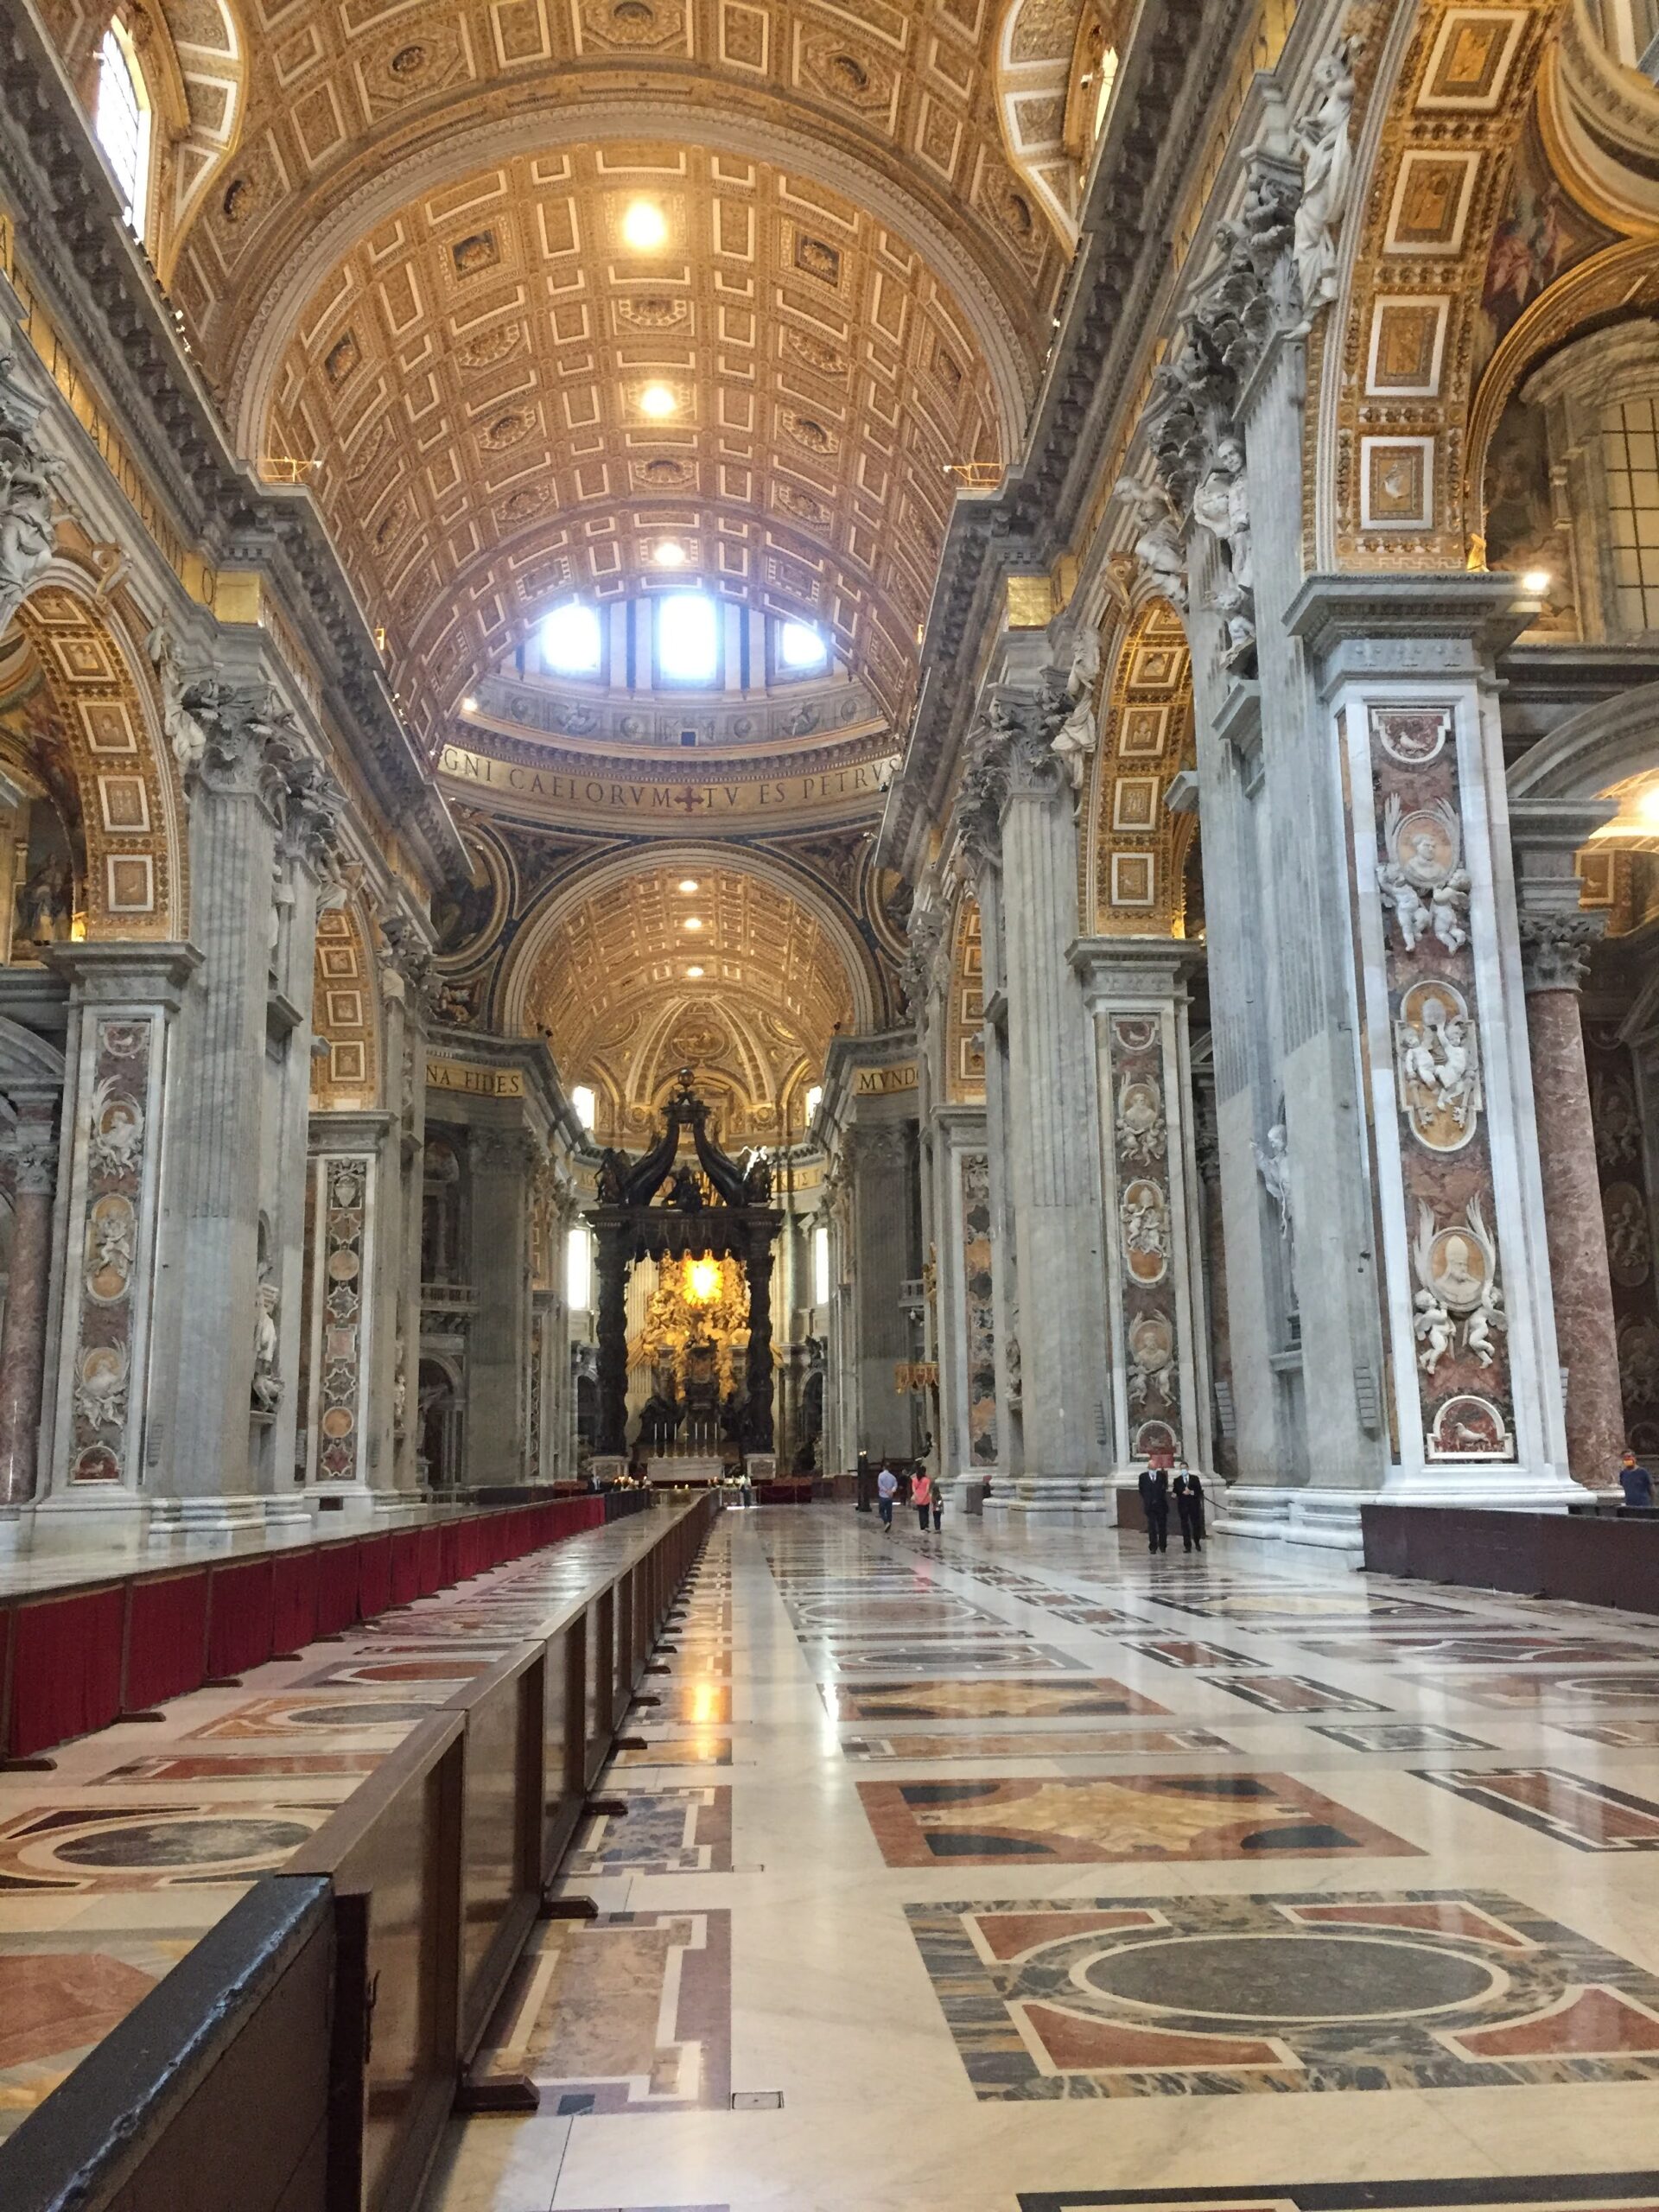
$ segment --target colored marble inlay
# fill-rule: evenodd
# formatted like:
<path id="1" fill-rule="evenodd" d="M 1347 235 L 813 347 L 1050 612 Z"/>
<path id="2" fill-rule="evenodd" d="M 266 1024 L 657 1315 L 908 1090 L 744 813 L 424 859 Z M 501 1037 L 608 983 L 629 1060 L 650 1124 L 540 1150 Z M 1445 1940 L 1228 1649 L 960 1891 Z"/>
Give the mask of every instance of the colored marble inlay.
<path id="1" fill-rule="evenodd" d="M 915 1761 L 997 1758 L 1029 1760 L 1078 1758 L 1099 1759 L 1131 1755 L 1181 1754 L 1205 1751 L 1230 1753 L 1237 1748 L 1225 1738 L 1201 1727 L 1169 1729 L 1129 1729 L 1116 1732 L 1028 1732 L 1024 1734 L 955 1735 L 908 1734 L 879 1738 L 844 1738 L 840 1747 L 844 1757 L 854 1760 Z"/>
<path id="2" fill-rule="evenodd" d="M 1548 1726 L 1580 1738 L 1619 1748 L 1659 1749 L 1659 1719 L 1636 1719 L 1576 1725 L 1552 1719 Z"/>
<path id="3" fill-rule="evenodd" d="M 1427 1662 L 1437 1666 L 1545 1666 L 1651 1662 L 1656 1656 L 1652 1647 L 1630 1642 L 1509 1633 L 1436 1635 L 1388 1632 L 1380 1637 L 1300 1640 L 1297 1648 L 1325 1658 L 1354 1663 L 1386 1664 Z"/>
<path id="4" fill-rule="evenodd" d="M 1611 1705 L 1659 1704 L 1659 1671 L 1639 1674 L 1597 1674 L 1497 1675 L 1457 1681 L 1455 1692 L 1481 1705 L 1498 1708 L 1529 1707 L 1548 1702 Z"/>
<path id="5" fill-rule="evenodd" d="M 729 2106 L 731 2061 L 730 1914 L 720 1910 L 602 1915 L 594 1921 L 543 1923 L 514 1969 L 474 2069 L 478 2078 L 526 2074 L 540 2087 L 544 2116 L 722 2109 Z"/>
<path id="6" fill-rule="evenodd" d="M 576 1877 L 628 1871 L 670 1873 L 725 1872 L 731 1870 L 731 1792 L 728 1787 L 710 1787 L 628 1792 L 623 1815 L 597 1815 L 569 1863 L 568 1872 Z"/>
<path id="7" fill-rule="evenodd" d="M 1424 1723 L 1388 1722 L 1381 1723 L 1357 1723 L 1351 1726 L 1314 1726 L 1310 1732 L 1358 1751 L 1419 1752 L 1440 1749 L 1491 1751 L 1497 1747 L 1443 1726 Z"/>
<path id="8" fill-rule="evenodd" d="M 24 1890 L 59 1892 L 161 1888 L 212 1880 L 240 1883 L 281 1865 L 332 1812 L 332 1805 L 159 1805 L 98 1808 L 39 1807 L 0 1824 L 0 1885 L 11 1893 Z"/>
<path id="9" fill-rule="evenodd" d="M 372 1772 L 385 1754 L 372 1751 L 257 1753 L 160 1754 L 129 1761 L 96 1778 L 99 1784 L 233 1783 L 282 1779 L 304 1780 L 359 1779 Z"/>
<path id="10" fill-rule="evenodd" d="M 1287 1593 L 1269 1589 L 1192 1597 L 1149 1592 L 1150 1604 L 1207 1618 L 1235 1621 L 1249 1626 L 1302 1628 L 1312 1619 L 1363 1626 L 1383 1621 L 1440 1622 L 1467 1624 L 1468 1615 L 1414 1599 L 1329 1594 L 1314 1591 Z"/>
<path id="11" fill-rule="evenodd" d="M 1176 1638 L 1126 1639 L 1126 1648 L 1141 1656 L 1174 1668 L 1185 1669 L 1236 1666 L 1246 1662 L 1248 1656 L 1236 1650 L 1199 1641 Z"/>
<path id="12" fill-rule="evenodd" d="M 1090 1662 L 1046 1643 L 1033 1643 L 1020 1635 L 1001 1637 L 987 1634 L 969 1643 L 928 1643 L 915 1638 L 908 1643 L 840 1643 L 801 1647 L 809 1657 L 826 1661 L 842 1674 L 901 1675 L 1080 1675 Z"/>
<path id="13" fill-rule="evenodd" d="M 1659 1980 L 1511 1897 L 1473 1891 L 1100 1900 L 1086 1904 L 922 1904 L 906 1914 L 969 2080 L 982 2100 L 1473 2087 L 1659 2080 Z"/>
<path id="14" fill-rule="evenodd" d="M 1303 1676 L 1263 1673 L 1256 1675 L 1211 1675 L 1207 1677 L 1217 1688 L 1273 1713 L 1287 1713 L 1327 1711 L 1354 1712 L 1386 1712 L 1386 1704 Z"/>
<path id="15" fill-rule="evenodd" d="M 1580 1850 L 1593 1852 L 1659 1851 L 1659 1803 L 1555 1768 L 1516 1768 L 1491 1770 L 1416 1770 L 1418 1777 Z"/>
<path id="16" fill-rule="evenodd" d="M 157 1929 L 117 1934 L 84 1931 L 9 1937 L 0 1954 L 0 2138 L 20 2124 L 35 2105 L 57 2087 L 84 2056 L 113 2030 L 197 1941 L 200 1931 Z"/>
<path id="17" fill-rule="evenodd" d="M 185 1733 L 182 1740 L 234 1740 L 285 1736 L 315 1731 L 403 1734 L 429 1718 L 448 1693 L 443 1688 L 422 1689 L 397 1697 L 328 1698 L 288 1695 L 254 1700 Z"/>
<path id="18" fill-rule="evenodd" d="M 1282 1774 L 1126 1775 L 1109 1778 L 858 1783 L 857 1788 L 884 1857 L 890 1866 L 927 1866 L 944 1860 L 989 1865 L 1016 1859 L 1065 1864 L 1101 1864 L 1148 1859 L 1167 1862 L 1250 1858 L 1423 1855 L 1414 1847 Z"/>
<path id="19" fill-rule="evenodd" d="M 1025 1685 L 1015 1681 L 911 1681 L 892 1683 L 838 1682 L 819 1685 L 832 1719 L 849 1720 L 943 1720 L 962 1719 L 1093 1718 L 1141 1714 L 1167 1717 L 1169 1709 L 1107 1677 Z"/>

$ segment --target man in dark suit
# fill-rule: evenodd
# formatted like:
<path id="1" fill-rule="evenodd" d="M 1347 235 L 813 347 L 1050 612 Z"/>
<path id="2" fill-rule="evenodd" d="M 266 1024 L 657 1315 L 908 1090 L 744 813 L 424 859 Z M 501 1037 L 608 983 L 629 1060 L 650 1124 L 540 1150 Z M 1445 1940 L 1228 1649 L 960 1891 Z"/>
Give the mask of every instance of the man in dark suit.
<path id="1" fill-rule="evenodd" d="M 1141 1474 L 1138 1485 L 1145 1515 L 1150 1552 L 1156 1554 L 1166 1550 L 1167 1545 L 1170 1491 L 1167 1471 L 1161 1465 L 1147 1466 Z"/>
<path id="2" fill-rule="evenodd" d="M 1181 1460 L 1172 1486 L 1179 1516 L 1184 1550 L 1189 1553 L 1202 1548 L 1205 1532 L 1204 1514 L 1205 1495 L 1200 1479 L 1185 1461 Z"/>

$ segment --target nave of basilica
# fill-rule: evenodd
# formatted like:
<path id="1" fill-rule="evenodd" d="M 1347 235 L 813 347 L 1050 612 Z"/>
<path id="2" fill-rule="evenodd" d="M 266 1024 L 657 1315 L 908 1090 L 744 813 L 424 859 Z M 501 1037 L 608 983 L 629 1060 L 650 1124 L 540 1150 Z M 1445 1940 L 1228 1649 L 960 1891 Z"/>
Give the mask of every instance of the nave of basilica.
<path id="1" fill-rule="evenodd" d="M 0 0 L 0 2133 L 54 2111 L 166 1967 L 131 1927 L 48 1972 L 65 1872 L 36 1831 L 101 1801 L 152 1816 L 86 1866 L 195 1865 L 202 1897 L 357 1896 L 330 1841 L 213 1837 L 278 1773 L 364 1833 L 429 1773 L 432 1838 L 463 1835 L 495 1751 L 547 1815 L 499 1923 L 460 1885 L 454 1958 L 416 2006 L 471 2112 L 509 2110 L 535 2069 L 481 2060 L 534 1892 L 556 1917 L 579 1817 L 614 1822 L 633 1695 L 701 1547 L 712 1700 L 673 1690 L 731 1764 L 731 1677 L 783 1663 L 770 1607 L 823 1597 L 867 1662 L 970 1685 L 982 1675 L 1109 1667 L 1128 1704 L 901 1703 L 948 1760 L 952 1721 L 1065 1718 L 1074 1783 L 1080 1716 L 1154 1713 L 1167 1653 L 1092 1646 L 1158 1622 L 1139 1561 L 1144 1478 L 1189 1466 L 1205 1486 L 1211 1564 L 1180 1627 L 1419 1604 L 1366 1568 L 1659 1611 L 1635 1477 L 1659 1452 L 1659 17 L 1653 0 Z M 702 2006 L 733 2004 L 730 1927 L 630 2044 L 605 2024 L 658 1984 L 621 1948 L 568 2022 L 570 2139 L 655 2098 L 681 2114 L 682 2171 L 624 2161 L 629 2205 L 1126 2205 L 1163 2179 L 1143 2131 L 1128 2163 L 953 2152 L 935 2182 L 861 2149 L 841 2194 L 829 2139 L 748 2176 L 683 2120 Z M 995 1935 L 945 1926 L 944 1886 L 896 1885 L 961 2052 L 918 2061 L 924 2101 L 1159 2095 L 1020 1998 Z M 1603 2171 L 1608 2202 L 1643 2196 L 1633 2099 L 1659 2045 L 1659 1980 L 1548 2064 L 1597 2068 L 1608 2150 L 1570 2116 L 1520 2151 L 1439 2116 L 1487 2027 L 1414 2074 L 1426 2177 Z M 623 1920 L 626 1872 L 760 1874 L 740 1788 L 735 1862 L 728 1789 L 660 1787 L 649 1834 L 686 1822 L 662 1865 L 583 1832 L 579 1889 Z M 1176 2178 L 1343 2212 L 1336 2186 L 1412 2171 L 1368 2123 L 1345 2165 L 1287 2122 L 1271 2143 Z M 923 1866 L 904 1792 L 1007 1788 L 956 1766 L 818 1802 L 800 1851 Z M 433 2208 L 613 2206 L 603 2158 L 493 2170 L 471 2138 Z M 1447 1855 L 1417 1891 L 1463 1895 L 1467 1820 L 1397 1805 L 1393 1770 L 1346 1855 Z M 326 2202 L 412 2212 L 436 2151 L 423 2120 L 342 2181 L 333 2082 Z M 402 1669 L 334 1656 L 340 1702 L 300 1716 L 281 1668 L 324 1637 L 397 1633 Z M 739 1771 L 809 1776 L 813 1730 L 739 1688 Z M 881 1468 L 938 1497 L 913 1574 L 871 1562 Z M 1399 1713 L 1400 1755 L 1467 1745 L 1371 1675 L 1334 1710 Z M 1599 1940 L 1659 1971 L 1651 1911 L 1598 1890 Z M 1234 1770 L 1179 1702 L 1148 1772 Z M 877 1948 L 818 1980 L 831 2012 L 918 1968 Z M 811 2066 L 794 2022 L 777 2069 L 728 2021 L 727 2091 Z M 566 1735 L 475 1718 L 531 1630 L 518 1691 Z M 174 1959 L 234 1946 L 228 1903 L 169 1922 Z M 471 1629 L 478 1667 L 423 1654 L 415 1604 Z M 143 1758 L 99 1778 L 89 1746 L 167 1715 Z M 404 1685 L 384 1740 L 342 1719 L 376 1681 Z M 1278 1773 L 1280 1834 L 1337 1834 Z M 915 1609 L 916 1643 L 880 1651 L 881 1605 Z M 329 1918 L 333 1987 L 370 1939 Z M 234 1754 L 188 1747 L 215 1730 L 283 1740 Z M 1150 1815 L 1127 1859 L 1184 1853 Z M 299 2166 L 271 2212 L 322 2206 Z M 197 1842 L 155 1841 L 188 1801 Z"/>

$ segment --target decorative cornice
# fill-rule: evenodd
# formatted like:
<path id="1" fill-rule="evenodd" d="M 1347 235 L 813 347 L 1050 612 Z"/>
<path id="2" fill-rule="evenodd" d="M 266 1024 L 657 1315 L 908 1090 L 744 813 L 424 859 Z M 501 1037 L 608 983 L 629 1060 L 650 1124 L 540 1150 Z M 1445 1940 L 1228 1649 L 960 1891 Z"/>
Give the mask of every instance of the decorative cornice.
<path id="1" fill-rule="evenodd" d="M 1144 0 L 1115 91 L 1105 137 L 1092 172 L 1077 252 L 1021 461 L 996 494 L 957 495 L 925 630 L 923 687 L 904 766 L 887 811 L 878 856 L 886 865 L 902 865 L 919 814 L 938 800 L 938 781 L 973 701 L 978 671 L 964 644 L 984 629 L 994 593 L 1009 568 L 1044 568 L 1072 531 L 1096 452 L 1126 398 L 1167 269 L 1167 227 L 1186 178 L 1191 150 L 1222 85 L 1239 28 L 1250 11 L 1243 0 Z"/>
<path id="2" fill-rule="evenodd" d="M 0 187 L 14 207 L 32 211 L 26 246 L 27 264 L 87 373 L 99 380 L 162 503 L 212 565 L 263 569 L 300 623 L 338 721 L 386 815 L 439 880 L 461 888 L 470 877 L 447 806 L 429 776 L 392 703 L 372 639 L 308 493 L 263 486 L 234 456 L 205 379 L 188 357 L 157 280 L 130 232 L 73 89 L 22 0 L 0 0 Z"/>

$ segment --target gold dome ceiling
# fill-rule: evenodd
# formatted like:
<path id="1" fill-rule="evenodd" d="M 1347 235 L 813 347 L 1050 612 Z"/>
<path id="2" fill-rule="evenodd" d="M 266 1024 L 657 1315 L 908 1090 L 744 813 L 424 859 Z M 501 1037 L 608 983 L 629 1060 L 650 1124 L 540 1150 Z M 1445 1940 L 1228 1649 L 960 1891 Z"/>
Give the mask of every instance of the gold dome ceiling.
<path id="1" fill-rule="evenodd" d="M 890 708 L 902 698 L 951 502 L 950 462 L 1001 457 L 995 397 L 961 305 L 899 236 L 842 197 L 783 169 L 682 146 L 578 147 L 497 164 L 386 217 L 316 286 L 276 368 L 264 448 L 319 462 L 312 484 L 365 603 L 383 615 L 402 689 L 435 716 L 451 710 L 556 594 L 637 590 L 665 536 L 684 550 L 676 585 L 699 581 L 772 610 L 819 620 Z M 668 234 L 660 251 L 633 251 L 622 237 L 627 208 L 642 200 L 662 213 Z M 648 398 L 664 393 L 673 412 L 652 417 Z"/>
<path id="2" fill-rule="evenodd" d="M 768 868 L 734 867 L 726 855 L 688 849 L 659 862 L 620 861 L 584 879 L 580 890 L 541 912 L 514 950 L 505 992 L 506 1027 L 545 1033 L 566 1082 L 592 1084 L 599 1095 L 601 1135 L 636 1144 L 678 1066 L 692 1063 L 721 1109 L 727 1135 L 780 1136 L 785 1100 L 795 1135 L 802 1133 L 804 1087 L 817 1079 L 832 1035 L 868 1025 L 874 996 L 871 963 L 852 931 L 804 887 L 789 887 Z"/>

